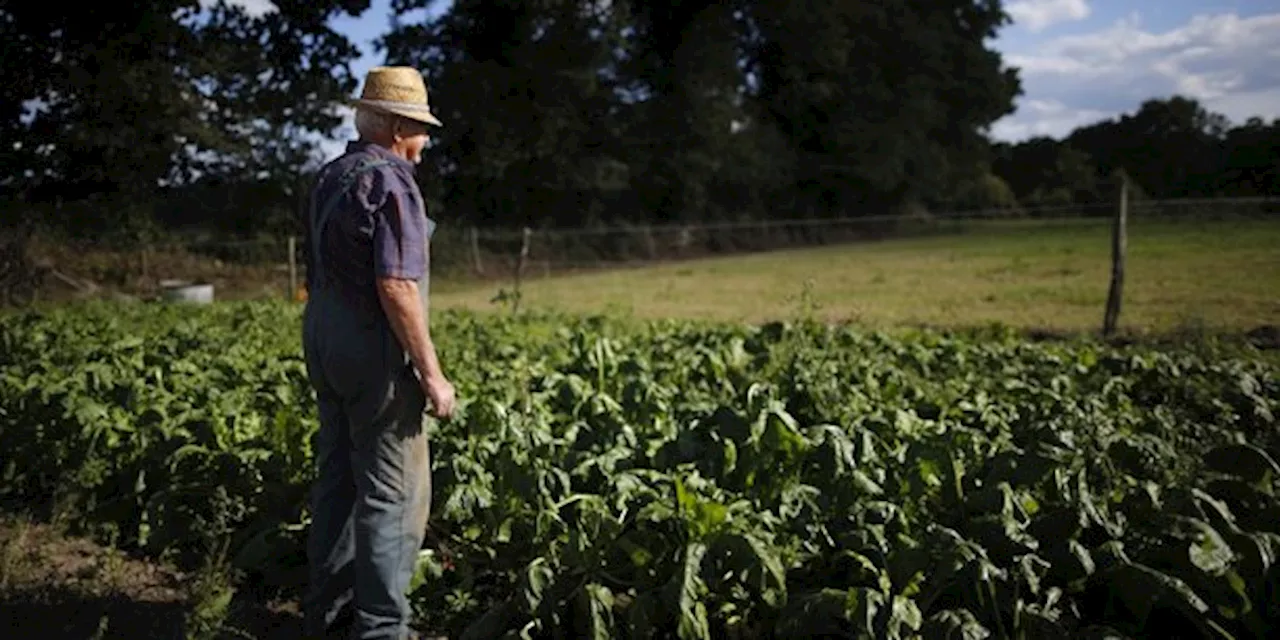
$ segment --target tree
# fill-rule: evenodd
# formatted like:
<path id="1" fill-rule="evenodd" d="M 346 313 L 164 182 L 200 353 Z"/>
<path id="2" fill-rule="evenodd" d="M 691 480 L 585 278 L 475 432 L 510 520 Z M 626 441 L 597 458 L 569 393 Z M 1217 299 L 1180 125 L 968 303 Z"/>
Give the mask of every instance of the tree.
<path id="1" fill-rule="evenodd" d="M 989 215 L 996 213 L 1004 215 L 1012 215 L 1021 213 L 1018 201 L 1013 191 L 1003 179 L 989 172 L 984 171 L 978 173 L 971 178 L 957 184 L 953 201 L 960 210 L 981 211 Z"/>
<path id="2" fill-rule="evenodd" d="M 982 162 L 986 143 L 982 131 L 1013 108 L 1013 100 L 1021 89 L 1014 70 L 1003 68 L 999 54 L 987 48 L 985 43 L 1008 18 L 997 0 L 891 0 L 879 3 L 849 0 L 801 4 L 784 0 L 755 0 L 749 15 L 759 36 L 752 48 L 752 72 L 760 78 L 758 97 L 787 138 L 796 156 L 797 188 L 811 207 L 839 214 L 857 211 L 880 213 L 905 201 L 941 199 L 956 174 L 971 173 L 971 167 Z"/>
<path id="3" fill-rule="evenodd" d="M 780 0 L 678 1 L 584 0 L 457 0 L 449 12 L 427 23 L 398 25 L 384 41 L 390 60 L 425 69 L 447 123 L 431 153 L 423 183 L 438 192 L 453 217 L 470 217 L 478 223 L 518 224 L 551 219 L 563 225 L 605 220 L 697 220 L 744 216 L 875 212 L 904 201 L 946 199 L 959 176 L 971 176 L 984 161 L 984 127 L 1011 110 L 1018 89 L 1015 71 L 1002 68 L 999 56 L 984 43 L 1007 18 L 995 0 L 895 0 L 888 3 L 844 0 L 798 5 Z M 397 0 L 392 7 L 400 14 L 428 7 L 429 0 Z"/>
<path id="4" fill-rule="evenodd" d="M 1217 189 L 1217 174 L 1222 164 L 1222 143 L 1229 126 L 1225 117 L 1208 111 L 1195 100 L 1180 95 L 1164 100 L 1146 100 L 1135 113 L 1078 129 L 1066 139 L 1070 145 L 1087 153 L 1097 161 L 1099 175 L 1107 175 L 1122 167 L 1144 191 L 1156 198 L 1198 197 L 1212 195 Z"/>
<path id="5" fill-rule="evenodd" d="M 1006 180 L 1022 203 L 1033 205 L 1083 203 L 1109 200 L 1120 171 L 1130 177 L 1130 196 L 1166 199 L 1280 195 L 1280 119 L 1268 124 L 1257 116 L 1233 127 L 1225 116 L 1211 112 L 1192 99 L 1177 96 L 1144 101 L 1135 112 L 1078 127 L 1062 140 L 1039 136 L 1015 144 L 993 143 L 995 173 Z"/>
<path id="6" fill-rule="evenodd" d="M 575 0 L 457 0 L 450 11 L 435 21 L 422 24 L 398 24 L 381 42 L 393 64 L 410 64 L 424 71 L 444 124 L 425 159 L 424 186 L 444 200 L 449 217 L 470 219 L 477 224 L 540 225 L 550 221 L 576 225 L 601 216 L 614 195 L 629 189 L 629 166 L 621 154 L 615 61 L 624 43 L 621 32 L 627 10 L 626 4 Z M 401 13 L 428 6 L 426 0 L 395 0 L 392 8 Z"/>
<path id="7" fill-rule="evenodd" d="M 345 65 L 358 53 L 352 44 L 325 24 L 328 17 L 342 10 L 355 15 L 368 7 L 368 0 L 276 0 L 277 11 L 256 18 L 222 2 L 203 13 L 195 0 L 159 0 L 143 3 L 85 5 L 74 12 L 48 3 L 7 3 L 0 11 L 0 33 L 6 65 L 0 75 L 0 112 L 18 151 L 8 162 L 7 196 L 28 202 L 86 203 L 68 223 L 75 230 L 90 232 L 144 223 L 159 196 L 205 177 L 270 182 L 284 198 L 317 145 L 304 134 L 331 132 L 341 121 L 329 105 L 353 92 L 357 82 Z M 41 104 L 38 112 L 26 118 L 22 114 L 34 103 Z"/>
<path id="8" fill-rule="evenodd" d="M 657 0 L 635 4 L 632 54 L 622 68 L 634 91 L 644 97 L 629 104 L 631 116 L 625 131 L 638 197 L 652 217 L 662 221 L 717 219 L 759 214 L 787 183 L 790 175 L 786 144 L 774 126 L 748 98 L 743 54 L 745 19 L 744 2 L 683 2 Z"/>
<path id="9" fill-rule="evenodd" d="M 1075 203 L 1093 203 L 1099 198 L 1097 174 L 1091 159 L 1087 154 L 1053 138 L 1038 136 L 1014 145 L 1003 144 L 995 145 L 996 160 L 993 165 L 995 173 L 1007 181 L 1019 201 L 1028 206 L 1059 206 Z"/>
<path id="10" fill-rule="evenodd" d="M 1269 126 L 1262 118 L 1255 117 L 1228 131 L 1223 142 L 1223 166 L 1218 182 L 1219 188 L 1224 195 L 1251 197 L 1280 195 L 1280 119 L 1273 120 Z"/>

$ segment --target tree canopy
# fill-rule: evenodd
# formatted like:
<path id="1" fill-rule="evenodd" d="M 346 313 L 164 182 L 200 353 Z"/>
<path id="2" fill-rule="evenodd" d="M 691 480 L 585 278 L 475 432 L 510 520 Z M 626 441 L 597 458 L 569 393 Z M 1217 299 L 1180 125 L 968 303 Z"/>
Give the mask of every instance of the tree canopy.
<path id="1" fill-rule="evenodd" d="M 257 17 L 221 2 L 204 11 L 196 0 L 154 0 L 149 2 L 88 4 L 75 11 L 50 3 L 6 1 L 0 8 L 0 110 L 9 153 L 0 162 L 0 189 L 5 197 L 31 203 L 95 203 L 93 209 L 77 209 L 72 220 L 60 221 L 85 230 L 141 222 L 158 215 L 152 206 L 162 193 L 201 182 L 243 189 L 252 184 L 270 200 L 288 200 L 297 172 L 317 146 L 307 134 L 327 134 L 342 121 L 332 104 L 352 93 L 358 84 L 347 66 L 358 52 L 353 43 L 327 25 L 329 17 L 341 12 L 357 15 L 368 8 L 369 0 L 274 0 L 277 10 Z"/>
<path id="2" fill-rule="evenodd" d="M 392 0 L 394 19 L 378 44 L 387 62 L 421 68 L 445 127 L 438 130 L 418 174 L 436 216 L 480 226 L 570 226 L 817 216 L 852 217 L 913 210 L 1083 203 L 1105 198 L 1108 178 L 1121 168 L 1151 197 L 1275 195 L 1280 188 L 1280 122 L 1233 123 L 1185 96 L 1154 97 L 1127 114 L 1079 128 L 1061 140 L 1039 137 L 1013 144 L 990 140 L 990 126 L 1013 111 L 1021 91 L 1018 70 L 1007 65 L 990 41 L 1010 21 L 1000 0 L 720 0 L 457 0 L 437 18 L 422 18 L 437 0 Z M 350 66 L 360 51 L 330 24 L 332 17 L 366 12 L 369 0 L 275 0 L 275 11 L 255 16 L 224 2 L 204 8 L 195 0 L 162 0 L 68 12 L 52 5 L 5 0 L 0 6 L 0 121 L 6 137 L 0 192 L 9 213 L 39 208 L 49 221 L 80 231 L 195 225 L 243 233 L 277 230 L 288 223 L 324 136 L 333 136 L 342 116 L 336 106 L 359 88 Z"/>
<path id="3" fill-rule="evenodd" d="M 955 178 L 974 174 L 986 151 L 982 130 L 1013 109 L 1019 81 L 986 42 L 1007 19 L 999 2 L 964 0 L 833 1 L 803 4 L 778 0 L 695 1 L 457 0 L 450 11 L 429 24 L 399 24 L 384 40 L 389 60 L 425 68 L 448 123 L 432 153 L 440 201 L 479 222 L 582 224 L 604 220 L 638 222 L 790 215 L 851 215 L 883 213 L 907 201 L 946 204 Z M 400 0 L 397 11 L 427 8 L 429 0 Z"/>
<path id="4" fill-rule="evenodd" d="M 1225 116 L 1211 112 L 1194 99 L 1177 95 L 1164 99 L 1148 99 L 1133 112 L 1077 128 L 1060 141 L 1041 136 L 1016 144 L 995 144 L 995 170 L 1010 186 L 1016 198 L 1026 205 L 1092 202 L 1101 197 L 1101 183 L 1116 170 L 1123 170 L 1147 196 L 1159 199 L 1280 196 L 1280 118 L 1268 124 L 1256 116 L 1239 125 L 1232 125 Z"/>

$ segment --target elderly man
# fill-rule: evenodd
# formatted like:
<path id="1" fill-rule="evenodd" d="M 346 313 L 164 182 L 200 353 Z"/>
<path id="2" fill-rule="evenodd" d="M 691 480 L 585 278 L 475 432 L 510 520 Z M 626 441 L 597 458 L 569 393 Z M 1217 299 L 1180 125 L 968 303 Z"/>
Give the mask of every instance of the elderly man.
<path id="1" fill-rule="evenodd" d="M 312 522 L 308 542 L 310 585 L 303 604 L 308 635 L 325 636 L 341 631 L 362 639 L 410 637 L 407 592 L 425 532 L 430 504 L 430 456 L 424 425 L 428 408 L 435 418 L 447 418 L 454 410 L 454 390 L 439 365 L 428 326 L 429 241 L 433 228 L 413 174 L 428 136 L 428 125 L 441 125 L 428 107 L 426 88 L 420 73 L 410 67 L 379 67 L 369 72 L 361 98 L 355 101 L 359 140 L 349 144 L 344 154 L 321 169 L 308 203 L 308 299 L 304 316 L 303 339 L 307 370 L 317 398 L 320 427 L 313 444 L 318 474 L 311 495 Z"/>

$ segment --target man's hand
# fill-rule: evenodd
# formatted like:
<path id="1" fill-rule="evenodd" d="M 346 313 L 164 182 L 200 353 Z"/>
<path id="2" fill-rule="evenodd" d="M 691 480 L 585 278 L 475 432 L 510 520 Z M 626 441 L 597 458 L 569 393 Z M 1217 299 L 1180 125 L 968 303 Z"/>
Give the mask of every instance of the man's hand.
<path id="1" fill-rule="evenodd" d="M 441 376 L 425 376 L 421 378 L 422 389 L 431 403 L 431 413 L 435 418 L 443 419 L 451 417 L 455 409 L 456 398 L 454 387 L 445 377 Z"/>

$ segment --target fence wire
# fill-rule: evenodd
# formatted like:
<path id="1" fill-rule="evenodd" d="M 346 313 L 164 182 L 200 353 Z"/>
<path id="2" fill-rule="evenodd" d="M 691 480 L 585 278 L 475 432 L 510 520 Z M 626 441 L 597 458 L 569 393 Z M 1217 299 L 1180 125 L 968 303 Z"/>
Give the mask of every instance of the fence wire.
<path id="1" fill-rule="evenodd" d="M 958 211 L 909 216 L 717 221 L 685 224 L 617 225 L 588 228 L 480 229 L 444 221 L 438 228 L 431 247 L 433 273 L 445 278 L 511 280 L 519 270 L 526 278 L 602 268 L 618 268 L 714 256 L 916 237 L 944 236 L 982 230 L 1108 225 L 1118 204 L 1113 201 L 1015 210 Z M 240 238 L 176 234 L 140 245 L 121 245 L 89 240 L 35 239 L 29 251 L 63 285 L 79 292 L 106 289 L 149 296 L 168 283 L 199 282 L 217 285 L 220 298 L 271 295 L 297 296 L 305 277 L 306 248 L 301 238 L 280 235 Z M 1208 222 L 1257 218 L 1280 220 L 1280 198 L 1237 198 L 1130 201 L 1128 222 L 1136 234 L 1150 221 L 1187 221 Z"/>

